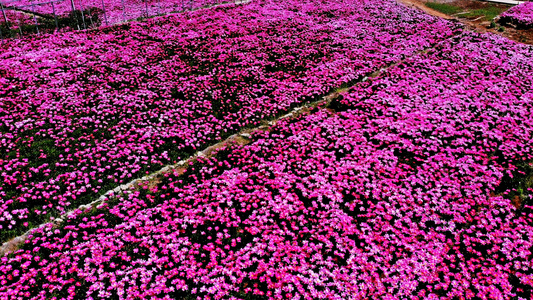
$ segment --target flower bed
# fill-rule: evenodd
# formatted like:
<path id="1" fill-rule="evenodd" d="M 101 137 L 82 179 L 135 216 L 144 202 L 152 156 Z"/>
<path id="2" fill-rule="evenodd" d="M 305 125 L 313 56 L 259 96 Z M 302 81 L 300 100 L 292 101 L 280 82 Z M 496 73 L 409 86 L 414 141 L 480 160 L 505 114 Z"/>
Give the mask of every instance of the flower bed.
<path id="1" fill-rule="evenodd" d="M 532 188 L 523 185 L 525 176 L 532 176 L 533 100 L 532 86 L 533 47 L 516 44 L 497 36 L 467 33 L 442 43 L 433 50 L 416 56 L 390 69 L 379 77 L 357 85 L 330 105 L 337 111 L 320 108 L 294 119 L 279 121 L 271 130 L 252 133 L 252 144 L 222 149 L 215 157 L 190 166 L 183 175 L 168 174 L 158 182 L 112 199 L 102 208 L 84 212 L 78 211 L 62 225 L 35 230 L 20 251 L 2 259 L 0 278 L 0 300 L 21 296 L 29 299 L 72 298 L 233 299 L 377 299 L 391 298 L 430 299 L 463 297 L 467 299 L 530 299 L 532 289 L 533 209 Z"/>
<path id="2" fill-rule="evenodd" d="M 286 1 L 278 4 L 253 3 L 240 7 L 225 7 L 152 19 L 143 24 L 135 22 L 97 31 L 63 33 L 25 41 L 13 40 L 0 45 L 0 149 L 2 154 L 0 167 L 0 240 L 4 241 L 73 208 L 90 202 L 106 191 L 187 157 L 245 127 L 258 126 L 262 120 L 275 117 L 298 105 L 312 101 L 340 86 L 349 84 L 378 69 L 400 60 L 453 34 L 455 25 L 409 10 L 392 1 L 369 5 L 358 3 L 306 3 Z"/>
<path id="3" fill-rule="evenodd" d="M 505 12 L 501 14 L 500 23 L 505 24 L 512 24 L 516 25 L 520 29 L 526 29 L 533 28 L 533 2 L 525 2 L 511 8 Z"/>

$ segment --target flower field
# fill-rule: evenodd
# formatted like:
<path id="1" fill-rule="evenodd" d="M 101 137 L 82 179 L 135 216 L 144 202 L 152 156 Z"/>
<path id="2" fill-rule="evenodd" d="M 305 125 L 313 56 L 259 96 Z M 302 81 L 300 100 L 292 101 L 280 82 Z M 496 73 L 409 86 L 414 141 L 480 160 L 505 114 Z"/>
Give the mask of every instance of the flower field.
<path id="1" fill-rule="evenodd" d="M 524 29 L 533 28 L 533 2 L 525 2 L 513 7 L 506 12 L 502 13 L 500 21 L 505 24 L 509 23 L 515 25 L 519 28 Z"/>
<path id="2" fill-rule="evenodd" d="M 3 259 L 0 294 L 6 299 L 20 295 L 27 298 L 46 299 L 55 296 L 68 299 L 80 294 L 91 298 L 150 299 L 328 299 L 401 298 L 530 299 L 532 285 L 533 213 L 532 188 L 526 189 L 517 204 L 507 195 L 517 192 L 505 185 L 507 176 L 531 175 L 533 123 L 532 81 L 533 47 L 511 43 L 499 37 L 465 33 L 390 69 L 377 78 L 356 86 L 331 103 L 330 108 L 318 108 L 298 118 L 280 121 L 268 131 L 255 131 L 252 144 L 222 149 L 217 156 L 192 166 L 181 176 L 169 174 L 160 182 L 112 199 L 100 209 L 77 213 L 59 227 L 50 226 L 35 231 L 22 250 Z"/>
<path id="3" fill-rule="evenodd" d="M 1 45 L 0 92 L 2 99 L 0 110 L 0 148 L 3 154 L 0 172 L 0 240 L 4 241 L 72 208 L 92 201 L 105 191 L 190 156 L 199 149 L 219 141 L 242 128 L 256 126 L 264 119 L 275 117 L 302 103 L 312 101 L 332 90 L 423 49 L 452 34 L 454 28 L 434 18 L 403 10 L 397 3 L 385 2 L 380 7 L 360 5 L 349 6 L 342 4 L 321 6 L 290 3 L 271 5 L 250 4 L 243 7 L 226 7 L 151 20 L 145 23 L 131 23 L 99 31 L 63 33 L 29 41 L 15 40 Z M 381 17 L 370 25 L 365 19 Z M 291 6 L 298 6 L 299 13 L 293 12 Z M 332 23 L 329 14 L 338 14 Z"/>
<path id="4" fill-rule="evenodd" d="M 28 42 L 11 41 L 1 49 L 1 146 L 6 154 L 1 161 L 1 232 L 3 241 L 57 215 L 91 201 L 106 190 L 177 161 L 244 128 L 250 128 L 348 85 L 338 96 L 292 118 L 280 120 L 267 129 L 252 131 L 248 144 L 221 147 L 213 157 L 199 159 L 182 172 L 170 173 L 110 198 L 98 208 L 76 211 L 63 222 L 34 229 L 20 249 L 0 258 L 0 299 L 495 299 L 532 299 L 533 277 L 533 47 L 488 34 L 474 33 L 392 2 L 316 1 L 259 2 L 182 14 L 88 32 L 49 36 Z"/>

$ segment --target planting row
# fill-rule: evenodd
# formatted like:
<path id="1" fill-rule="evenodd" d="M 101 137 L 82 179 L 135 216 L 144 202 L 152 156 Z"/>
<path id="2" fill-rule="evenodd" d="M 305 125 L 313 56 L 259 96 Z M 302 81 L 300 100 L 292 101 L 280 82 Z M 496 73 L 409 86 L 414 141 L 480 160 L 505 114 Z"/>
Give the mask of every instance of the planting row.
<path id="1" fill-rule="evenodd" d="M 533 28 L 533 2 L 525 2 L 511 8 L 505 12 L 501 14 L 500 22 L 504 24 L 515 24 L 518 28 L 523 29 Z"/>
<path id="2" fill-rule="evenodd" d="M 196 151 L 216 142 L 245 127 L 258 126 L 262 120 L 275 117 L 303 103 L 312 101 L 340 86 L 349 84 L 378 69 L 409 56 L 455 33 L 453 25 L 405 8 L 392 0 L 377 3 L 313 1 L 304 3 L 295 0 L 279 3 L 255 2 L 239 7 L 224 7 L 153 19 L 143 23 L 135 22 L 91 32 L 71 32 L 25 41 L 14 40 L 0 46 L 0 153 L 0 240 L 4 241 L 36 225 L 81 204 L 90 202 L 109 189 L 188 157 Z"/>
<path id="3" fill-rule="evenodd" d="M 100 208 L 84 212 L 79 211 L 58 227 L 49 226 L 34 231 L 21 250 L 1 259 L 0 299 L 102 299 L 398 299 L 531 299 L 533 283 L 533 204 L 531 182 L 533 174 L 533 94 L 532 89 L 533 47 L 516 44 L 500 37 L 467 33 L 442 43 L 434 50 L 409 59 L 374 79 L 358 85 L 330 104 L 336 111 L 319 108 L 295 119 L 279 121 L 271 130 L 254 132 L 251 144 L 223 149 L 215 157 L 190 166 L 183 175 L 167 174 L 159 180 L 111 199 Z"/>

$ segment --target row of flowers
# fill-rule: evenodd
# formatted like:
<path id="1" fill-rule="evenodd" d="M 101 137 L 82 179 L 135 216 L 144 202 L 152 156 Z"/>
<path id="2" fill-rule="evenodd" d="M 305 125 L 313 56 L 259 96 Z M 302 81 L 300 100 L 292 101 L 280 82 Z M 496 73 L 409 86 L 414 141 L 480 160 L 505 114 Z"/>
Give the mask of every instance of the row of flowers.
<path id="1" fill-rule="evenodd" d="M 0 32 L 2 35 L 2 40 L 9 36 L 9 30 L 13 30 L 21 32 L 22 31 L 26 31 L 24 27 L 35 23 L 35 19 L 31 15 L 23 13 L 18 11 L 10 10 L 5 10 L 0 17 Z M 5 20 L 8 20 L 8 24 L 6 24 Z M 5 14 L 5 19 L 4 17 Z"/>
<path id="2" fill-rule="evenodd" d="M 91 202 L 104 192 L 169 164 L 175 163 L 245 127 L 257 126 L 264 120 L 285 113 L 293 107 L 315 100 L 337 87 L 349 84 L 376 70 L 431 46 L 454 33 L 455 26 L 404 8 L 394 1 L 366 4 L 357 1 L 337 2 L 310 1 L 303 4 L 295 0 L 273 3 L 260 1 L 237 7 L 224 7 L 169 16 L 86 32 L 70 32 L 22 41 L 13 40 L 0 45 L 0 190 L 0 240 L 4 241 L 79 205 Z"/>
<path id="3" fill-rule="evenodd" d="M 374 79 L 358 84 L 335 100 L 326 108 L 320 107 L 296 118 L 279 121 L 268 131 L 254 131 L 250 144 L 222 149 L 214 157 L 190 166 L 184 174 L 166 174 L 160 181 L 112 198 L 98 210 L 78 211 L 61 225 L 34 230 L 22 249 L 0 260 L 0 299 L 106 299 L 521 299 L 531 299 L 533 283 L 533 191 L 524 178 L 533 175 L 533 90 L 533 47 L 517 44 L 497 36 L 465 33 L 441 43 L 434 49 L 408 59 Z"/>
<path id="4" fill-rule="evenodd" d="M 525 2 L 513 7 L 501 14 L 500 18 L 500 22 L 504 24 L 514 24 L 519 28 L 524 29 L 533 28 L 533 2 Z"/>

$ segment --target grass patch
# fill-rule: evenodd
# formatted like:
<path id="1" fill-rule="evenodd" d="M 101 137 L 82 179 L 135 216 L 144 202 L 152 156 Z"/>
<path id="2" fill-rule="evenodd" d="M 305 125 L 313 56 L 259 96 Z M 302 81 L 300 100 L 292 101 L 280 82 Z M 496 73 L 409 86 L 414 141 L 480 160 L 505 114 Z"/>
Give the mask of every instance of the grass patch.
<path id="1" fill-rule="evenodd" d="M 488 7 L 474 10 L 468 13 L 463 15 L 463 17 L 468 18 L 474 18 L 484 16 L 484 20 L 491 20 L 502 13 L 502 12 L 506 10 L 505 8 L 501 8 L 493 6 Z"/>
<path id="2" fill-rule="evenodd" d="M 428 2 L 426 2 L 425 5 L 430 8 L 440 12 L 448 15 L 452 15 L 461 12 L 462 10 L 461 8 L 448 4 L 444 3 Z"/>

